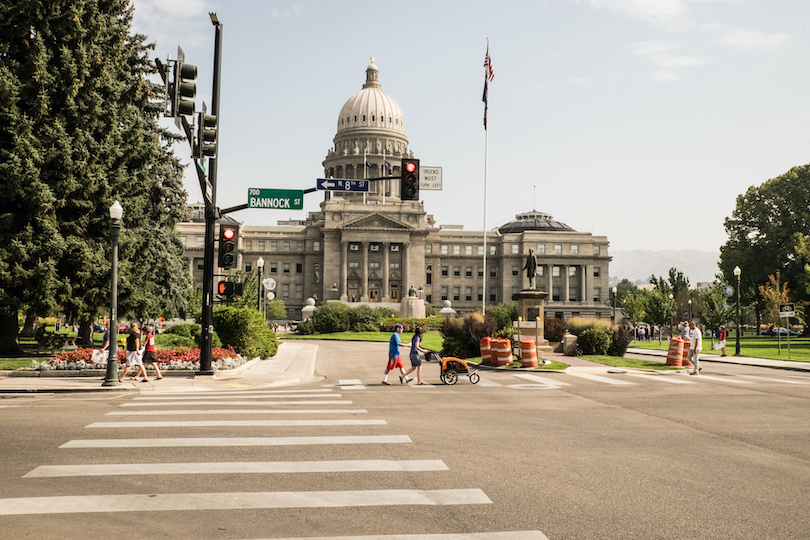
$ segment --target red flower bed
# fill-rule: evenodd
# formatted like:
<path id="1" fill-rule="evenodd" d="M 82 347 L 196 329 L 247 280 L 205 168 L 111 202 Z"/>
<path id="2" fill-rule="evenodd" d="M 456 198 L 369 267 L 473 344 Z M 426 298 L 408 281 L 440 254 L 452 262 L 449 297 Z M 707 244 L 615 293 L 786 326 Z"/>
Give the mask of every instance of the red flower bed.
<path id="1" fill-rule="evenodd" d="M 182 347 L 175 349 L 156 349 L 156 355 L 160 363 L 181 362 L 195 363 L 200 361 L 200 348 L 193 349 Z M 72 351 L 66 351 L 52 357 L 51 362 L 67 362 L 69 363 L 81 361 L 89 363 L 91 359 L 93 348 L 85 348 Z M 212 348 L 212 360 L 215 361 L 236 357 L 236 354 L 230 350 L 222 348 Z M 119 363 L 126 362 L 126 350 L 118 347 L 117 354 Z"/>

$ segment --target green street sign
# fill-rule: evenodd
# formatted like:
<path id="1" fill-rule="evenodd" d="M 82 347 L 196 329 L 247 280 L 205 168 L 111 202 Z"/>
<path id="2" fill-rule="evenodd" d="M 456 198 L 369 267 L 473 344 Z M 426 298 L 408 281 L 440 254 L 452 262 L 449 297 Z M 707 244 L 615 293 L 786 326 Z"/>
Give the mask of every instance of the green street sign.
<path id="1" fill-rule="evenodd" d="M 303 200 L 304 190 L 298 190 L 270 189 L 256 188 L 248 188 L 248 208 L 265 208 L 272 209 L 303 210 Z"/>

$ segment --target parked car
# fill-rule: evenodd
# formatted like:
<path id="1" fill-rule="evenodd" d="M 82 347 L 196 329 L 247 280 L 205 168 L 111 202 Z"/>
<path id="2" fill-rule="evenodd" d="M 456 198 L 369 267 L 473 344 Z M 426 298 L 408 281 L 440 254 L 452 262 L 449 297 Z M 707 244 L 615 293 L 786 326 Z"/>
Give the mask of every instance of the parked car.
<path id="1" fill-rule="evenodd" d="M 789 334 L 791 336 L 797 336 L 798 332 L 794 331 L 790 331 L 783 327 L 773 327 L 773 326 L 766 330 L 764 334 L 770 336 L 780 335 L 785 336 Z"/>

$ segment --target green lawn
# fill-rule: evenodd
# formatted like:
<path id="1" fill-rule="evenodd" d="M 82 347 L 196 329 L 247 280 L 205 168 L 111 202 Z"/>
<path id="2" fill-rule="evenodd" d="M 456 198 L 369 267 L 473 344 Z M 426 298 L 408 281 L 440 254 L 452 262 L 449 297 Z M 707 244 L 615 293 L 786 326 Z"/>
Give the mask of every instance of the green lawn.
<path id="1" fill-rule="evenodd" d="M 301 335 L 293 334 L 279 334 L 278 337 L 283 340 L 288 339 L 304 339 L 327 340 L 352 341 L 381 342 L 387 343 L 390 339 L 392 333 L 382 332 L 339 332 L 330 334 Z M 443 343 L 443 336 L 437 332 L 429 332 L 423 334 L 422 347 L 431 350 L 440 351 Z M 404 332 L 400 335 L 403 343 L 409 344 L 413 336 L 413 333 Z"/>
<path id="2" fill-rule="evenodd" d="M 741 356 L 746 357 L 762 358 L 780 360 L 788 360 L 787 338 L 783 336 L 781 340 L 781 352 L 778 350 L 777 336 L 741 336 Z M 810 362 L 810 339 L 791 336 L 790 347 L 790 361 Z M 669 341 L 665 340 L 660 343 L 656 341 L 635 341 L 630 344 L 630 348 L 635 348 L 651 350 L 669 350 Z M 713 349 L 710 339 L 704 339 L 702 355 L 720 355 L 721 351 Z M 733 333 L 727 341 L 726 355 L 735 355 L 735 337 Z"/>

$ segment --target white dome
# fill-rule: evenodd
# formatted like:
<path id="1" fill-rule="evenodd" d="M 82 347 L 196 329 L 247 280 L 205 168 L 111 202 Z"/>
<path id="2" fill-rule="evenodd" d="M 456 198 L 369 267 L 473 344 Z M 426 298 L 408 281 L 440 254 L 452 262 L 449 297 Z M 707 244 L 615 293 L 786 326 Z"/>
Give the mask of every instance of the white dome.
<path id="1" fill-rule="evenodd" d="M 372 59 L 372 63 L 367 67 L 367 79 L 362 89 L 349 98 L 342 108 L 337 122 L 337 133 L 346 132 L 356 129 L 366 130 L 370 128 L 375 128 L 395 131 L 404 135 L 405 131 L 404 120 L 400 107 L 389 95 L 382 90 L 378 80 L 378 70 Z"/>

